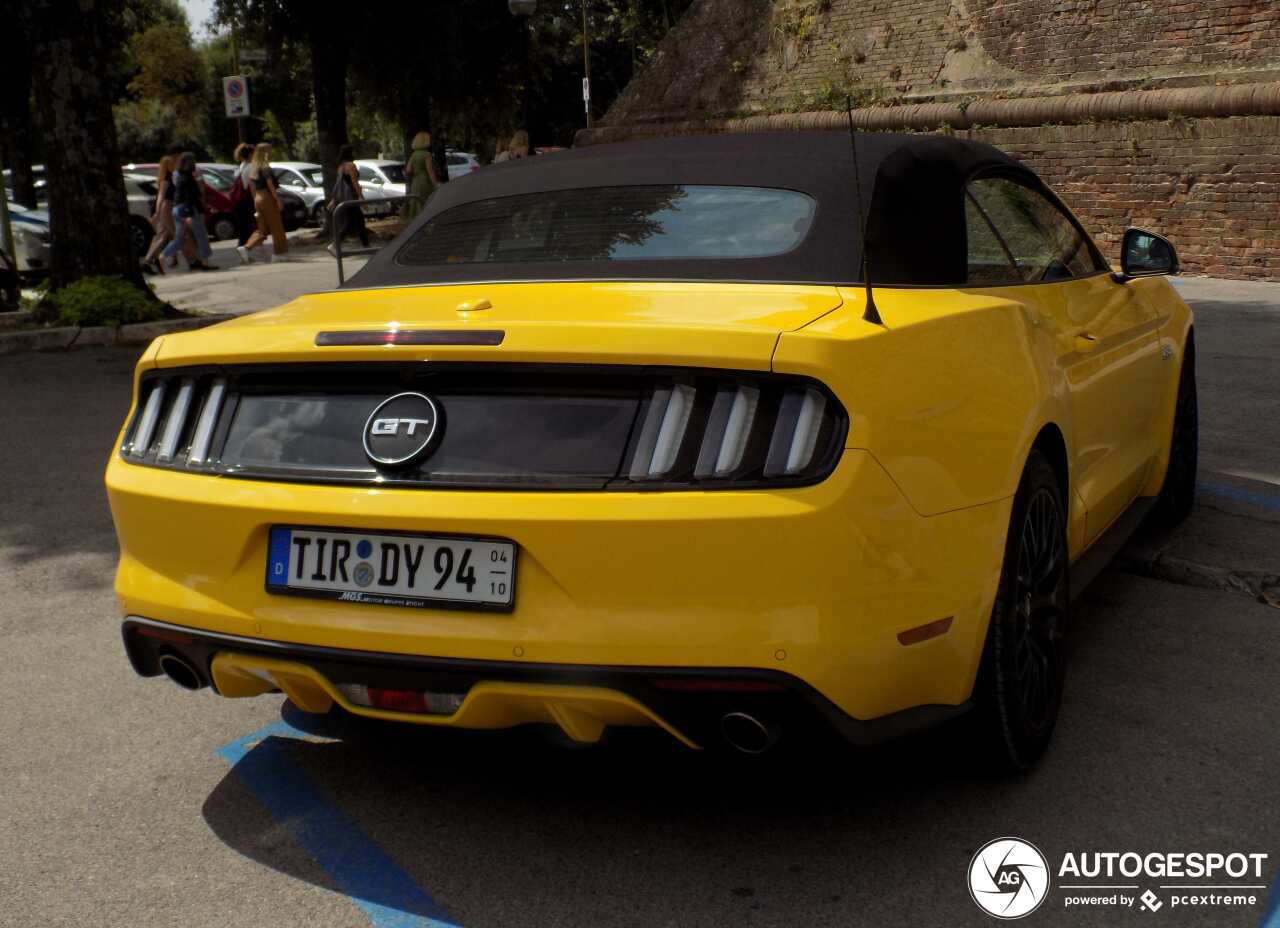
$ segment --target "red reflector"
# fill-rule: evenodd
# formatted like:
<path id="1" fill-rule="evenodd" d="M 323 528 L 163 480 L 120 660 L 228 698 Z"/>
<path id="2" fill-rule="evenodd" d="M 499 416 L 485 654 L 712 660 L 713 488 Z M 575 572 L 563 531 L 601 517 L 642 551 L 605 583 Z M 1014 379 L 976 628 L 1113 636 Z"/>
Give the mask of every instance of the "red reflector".
<path id="1" fill-rule="evenodd" d="M 192 636 L 176 632 L 144 626 L 135 626 L 134 630 L 136 634 L 178 644 L 191 644 L 195 642 Z"/>
<path id="2" fill-rule="evenodd" d="M 742 681 L 687 678 L 660 678 L 649 681 L 656 688 L 669 691 L 694 692 L 731 692 L 735 693 L 754 692 L 772 692 L 785 691 L 785 687 L 781 684 L 759 681 Z"/>
<path id="3" fill-rule="evenodd" d="M 919 643 L 946 633 L 952 624 L 953 617 L 946 617 L 939 620 L 898 633 L 897 637 L 900 643 L 905 646 Z"/>
<path id="4" fill-rule="evenodd" d="M 372 687 L 368 687 L 369 700 L 374 707 L 387 710 L 409 712 L 424 712 L 428 711 L 425 699 L 425 694 L 421 692 L 381 689 Z"/>

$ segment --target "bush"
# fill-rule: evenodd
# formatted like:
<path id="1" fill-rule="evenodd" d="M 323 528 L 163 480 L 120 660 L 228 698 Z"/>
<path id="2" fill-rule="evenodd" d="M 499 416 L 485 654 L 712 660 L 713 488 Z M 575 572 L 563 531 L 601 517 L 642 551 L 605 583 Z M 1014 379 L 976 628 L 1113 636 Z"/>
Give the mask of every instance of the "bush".
<path id="1" fill-rule="evenodd" d="M 52 293 L 51 298 L 58 311 L 58 321 L 64 325 L 87 326 L 118 326 L 130 323 L 154 321 L 163 318 L 162 303 L 122 278 L 111 276 L 95 276 L 85 278 Z"/>

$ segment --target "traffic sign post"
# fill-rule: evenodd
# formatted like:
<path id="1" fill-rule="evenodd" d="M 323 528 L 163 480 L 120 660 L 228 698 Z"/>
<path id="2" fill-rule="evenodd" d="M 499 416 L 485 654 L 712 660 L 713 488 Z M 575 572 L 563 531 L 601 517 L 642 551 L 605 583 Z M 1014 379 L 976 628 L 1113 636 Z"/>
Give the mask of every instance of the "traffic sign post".
<path id="1" fill-rule="evenodd" d="M 234 75 L 223 78 L 225 115 L 230 118 L 239 118 L 249 116 L 250 110 L 247 79 L 242 75 Z"/>

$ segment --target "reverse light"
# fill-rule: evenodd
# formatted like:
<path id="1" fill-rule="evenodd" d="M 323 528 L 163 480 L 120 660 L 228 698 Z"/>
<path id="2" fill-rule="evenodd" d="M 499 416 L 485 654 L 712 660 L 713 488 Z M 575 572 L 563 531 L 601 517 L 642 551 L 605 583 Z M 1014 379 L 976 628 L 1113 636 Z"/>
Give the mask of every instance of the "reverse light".
<path id="1" fill-rule="evenodd" d="M 358 684 L 338 684 L 339 691 L 353 704 L 365 707 L 402 712 L 439 715 L 452 715 L 460 708 L 465 699 L 466 693 L 458 693 L 385 689 Z"/>

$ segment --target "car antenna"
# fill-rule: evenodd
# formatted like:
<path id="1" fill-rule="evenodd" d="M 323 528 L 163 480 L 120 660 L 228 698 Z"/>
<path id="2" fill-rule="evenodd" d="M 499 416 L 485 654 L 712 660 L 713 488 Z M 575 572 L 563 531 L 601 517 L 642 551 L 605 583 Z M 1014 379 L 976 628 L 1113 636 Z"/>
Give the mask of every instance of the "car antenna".
<path id="1" fill-rule="evenodd" d="M 859 230 L 859 236 L 862 249 L 861 260 L 861 272 L 865 283 L 866 305 L 863 316 L 864 320 L 877 325 L 884 325 L 874 301 L 868 256 L 869 246 L 866 238 L 867 218 L 864 208 L 859 163 L 857 152 L 857 134 L 854 127 L 853 110 L 851 96 L 846 95 L 846 105 L 854 173 Z"/>

